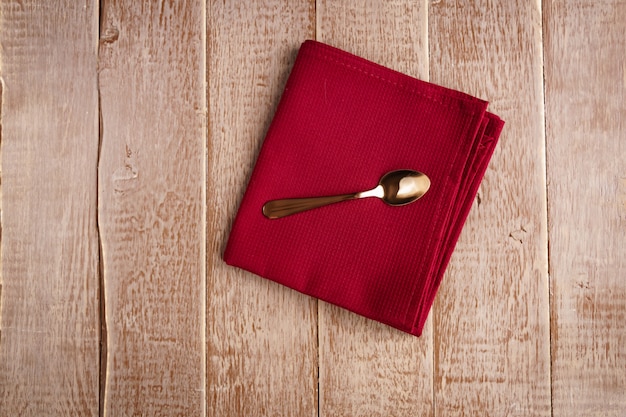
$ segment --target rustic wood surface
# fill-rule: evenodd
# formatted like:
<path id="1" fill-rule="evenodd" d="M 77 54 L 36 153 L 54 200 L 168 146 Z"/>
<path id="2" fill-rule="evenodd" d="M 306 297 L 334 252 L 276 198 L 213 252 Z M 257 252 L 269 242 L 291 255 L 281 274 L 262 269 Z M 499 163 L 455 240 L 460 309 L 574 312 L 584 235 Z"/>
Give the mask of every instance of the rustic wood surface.
<path id="1" fill-rule="evenodd" d="M 1 2 L 0 71 L 2 92 L 0 109 L 2 188 L 0 331 L 0 416 L 82 415 L 89 416 L 98 414 L 100 370 L 99 258 L 97 220 L 98 114 L 97 58 L 98 8 L 96 4 L 79 4 L 70 0 L 43 5 L 37 0 L 18 3 Z"/>
<path id="2" fill-rule="evenodd" d="M 517 2 L 426 0 L 365 0 L 293 0 L 178 2 L 141 2 L 122 0 L 38 2 L 0 0 L 0 416 L 469 416 L 626 416 L 626 26 L 626 4 L 623 0 Z M 490 100 L 490 109 L 508 121 L 456 249 L 421 338 L 413 337 L 226 265 L 220 259 L 238 205 L 300 43 L 312 37 L 403 72 Z"/>
<path id="3" fill-rule="evenodd" d="M 209 170 L 207 189 L 208 272 L 207 311 L 207 410 L 209 416 L 314 416 L 317 408 L 317 304 L 316 300 L 243 271 L 225 265 L 221 258 L 233 218 L 243 194 L 264 134 L 268 127 L 302 39 L 314 37 L 314 5 L 298 0 L 258 2 L 216 0 L 209 2 L 207 11 L 209 95 Z"/>
<path id="4" fill-rule="evenodd" d="M 203 415 L 205 408 L 205 233 L 206 111 L 204 6 L 200 4 L 188 5 L 184 2 L 147 3 L 130 0 L 120 0 L 101 3 L 99 57 L 100 127 L 99 194 L 98 215 L 101 244 L 101 267 L 103 338 L 105 348 L 102 355 L 101 410 L 106 415 Z"/>
<path id="5" fill-rule="evenodd" d="M 484 415 L 483 409 L 494 415 L 521 416 L 550 416 L 550 342 L 547 255 L 545 168 L 542 77 L 541 10 L 535 2 L 494 2 L 490 8 L 480 4 L 464 4 L 461 11 L 458 4 L 443 1 L 430 6 L 430 81 L 466 91 L 480 97 L 489 97 L 491 109 L 507 123 L 482 184 L 433 308 L 435 397 L 436 408 L 441 415 Z"/>
<path id="6" fill-rule="evenodd" d="M 544 6 L 546 116 L 550 253 L 552 348 L 552 376 L 554 416 L 626 416 L 626 103 L 626 2 L 614 0 L 593 4 L 578 0 L 547 2 Z"/>

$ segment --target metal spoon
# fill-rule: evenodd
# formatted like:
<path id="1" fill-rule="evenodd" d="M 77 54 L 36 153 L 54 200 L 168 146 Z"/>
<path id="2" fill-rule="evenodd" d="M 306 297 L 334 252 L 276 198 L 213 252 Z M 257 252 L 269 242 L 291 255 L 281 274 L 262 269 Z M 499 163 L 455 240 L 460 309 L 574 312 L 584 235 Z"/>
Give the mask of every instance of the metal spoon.
<path id="1" fill-rule="evenodd" d="M 391 206 L 398 206 L 408 204 L 422 197 L 428 190 L 430 186 L 430 180 L 425 174 L 411 170 L 399 170 L 389 172 L 381 178 L 377 187 L 368 191 L 341 195 L 321 197 L 284 199 L 268 201 L 262 209 L 264 215 L 272 220 L 311 209 L 321 207 L 330 204 L 348 200 L 370 197 L 378 197 Z"/>

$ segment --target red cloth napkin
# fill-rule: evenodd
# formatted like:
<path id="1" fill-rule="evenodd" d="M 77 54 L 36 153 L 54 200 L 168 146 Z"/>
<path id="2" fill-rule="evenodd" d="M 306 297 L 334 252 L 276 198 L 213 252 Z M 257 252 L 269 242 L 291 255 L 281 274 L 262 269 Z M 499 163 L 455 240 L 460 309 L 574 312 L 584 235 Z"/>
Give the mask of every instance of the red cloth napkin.
<path id="1" fill-rule="evenodd" d="M 415 79 L 322 43 L 307 40 L 302 45 L 261 150 L 231 231 L 224 258 L 227 263 L 412 334 L 420 335 L 434 298 L 503 126 L 503 121 L 486 111 L 488 103 L 463 93 Z M 406 206 L 391 207 L 375 197 L 339 203 L 271 221 L 262 214 L 262 206 L 272 199 L 324 196 L 362 191 L 375 187 L 383 174 L 396 169 L 412 169 L 425 173 L 431 180 L 431 189 L 419 200 Z"/>

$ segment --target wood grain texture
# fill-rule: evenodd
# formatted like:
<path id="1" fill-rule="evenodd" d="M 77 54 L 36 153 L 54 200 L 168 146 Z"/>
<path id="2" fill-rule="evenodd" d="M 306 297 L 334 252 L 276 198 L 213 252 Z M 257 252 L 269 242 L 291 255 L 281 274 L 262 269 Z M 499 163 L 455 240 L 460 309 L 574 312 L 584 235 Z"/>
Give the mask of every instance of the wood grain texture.
<path id="1" fill-rule="evenodd" d="M 432 331 L 428 322 L 419 339 L 326 303 L 319 302 L 320 375 L 320 416 L 427 416 L 433 414 L 432 401 Z M 317 39 L 421 79 L 428 79 L 427 3 L 423 2 L 397 0 L 388 2 L 317 1 Z"/>
<path id="2" fill-rule="evenodd" d="M 626 105 L 626 3 L 622 0 L 544 0 L 540 2 L 477 0 L 287 0 L 179 2 L 1 0 L 0 17 L 0 416 L 389 416 L 626 416 Z M 316 38 L 400 71 L 484 98 L 507 123 L 421 338 L 413 337 L 224 264 L 221 258 L 232 221 L 301 41 Z"/>
<path id="3" fill-rule="evenodd" d="M 1 60 L 2 215 L 0 357 L 0 416 L 94 416 L 98 414 L 99 360 L 98 243 L 96 220 L 96 184 L 98 149 L 97 54 L 98 19 L 97 5 L 92 2 L 57 1 L 46 2 L 0 2 Z"/>
<path id="4" fill-rule="evenodd" d="M 205 185 L 206 123 L 205 6 L 198 2 L 141 2 L 120 0 L 102 2 L 99 83 L 101 95 L 102 139 L 99 173 L 99 219 L 102 245 L 107 349 L 105 360 L 104 412 L 110 416 L 158 416 L 205 415 L 205 347 L 204 343 L 205 311 Z"/>
<path id="5" fill-rule="evenodd" d="M 544 131 L 543 119 L 541 11 L 537 2 L 443 1 L 431 4 L 429 20 L 431 81 L 487 99 L 491 102 L 490 109 L 507 121 L 506 125 L 442 284 L 433 310 L 435 394 L 435 411 L 442 416 L 529 416 L 550 415 L 550 361 Z"/>
<path id="6" fill-rule="evenodd" d="M 545 1 L 544 8 L 546 102 L 549 209 L 550 269 L 552 300 L 553 416 L 626 416 L 626 268 L 626 2 L 613 0 L 601 2 L 569 1 Z"/>
<path id="7" fill-rule="evenodd" d="M 207 2 L 209 96 L 209 179 L 207 198 L 208 262 L 207 342 L 208 414 L 218 416 L 317 416 L 317 367 L 316 300 L 241 270 L 227 266 L 221 258 L 231 224 L 242 196 L 259 148 L 268 127 L 301 42 L 314 36 L 314 3 L 297 0 L 236 1 L 224 2 L 220 0 Z"/>

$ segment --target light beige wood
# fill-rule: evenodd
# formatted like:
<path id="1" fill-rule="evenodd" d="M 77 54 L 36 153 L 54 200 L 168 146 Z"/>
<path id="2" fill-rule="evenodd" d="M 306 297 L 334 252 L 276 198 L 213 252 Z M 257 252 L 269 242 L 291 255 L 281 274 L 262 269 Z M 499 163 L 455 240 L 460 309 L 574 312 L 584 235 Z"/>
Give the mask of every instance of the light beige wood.
<path id="1" fill-rule="evenodd" d="M 626 260 L 626 105 L 626 7 L 622 0 L 517 2 L 425 0 L 316 0 L 157 2 L 114 0 L 91 2 L 0 1 L 0 416 L 246 416 L 462 416 L 626 416 Z M 314 37 L 403 72 L 488 99 L 507 123 L 421 338 L 410 336 L 226 265 L 220 260 L 231 224 L 301 41 Z"/>
<path id="2" fill-rule="evenodd" d="M 207 6 L 209 95 L 209 181 L 207 185 L 208 223 L 207 383 L 208 415 L 223 416 L 317 416 L 317 367 L 316 300 L 241 270 L 225 265 L 221 258 L 230 228 L 264 136 L 268 127 L 301 42 L 314 36 L 314 3 L 297 0 L 239 1 L 220 1 L 209 1 Z"/>
<path id="3" fill-rule="evenodd" d="M 205 10 L 201 2 L 140 2 L 130 0 L 102 3 L 99 81 L 101 100 L 101 153 L 99 171 L 99 216 L 101 239 L 106 333 L 103 339 L 107 349 L 103 362 L 104 382 L 104 411 L 107 416 L 179 415 L 202 416 L 205 410 L 205 233 L 206 119 Z"/>
<path id="4" fill-rule="evenodd" d="M 325 303 L 319 303 L 320 373 L 320 416 L 428 416 L 433 414 L 432 401 L 432 328 L 428 322 L 420 339 Z M 347 1 L 317 1 L 317 39 L 418 78 L 428 80 L 427 4 L 423 2 L 397 0 L 389 2 L 355 2 Z"/>
<path id="5" fill-rule="evenodd" d="M 552 341 L 553 402 L 554 416 L 626 416 L 626 105 L 626 4 L 622 1 L 586 2 L 580 1 L 547 1 L 544 5 L 547 149 L 550 255 Z"/>
<path id="6" fill-rule="evenodd" d="M 537 2 L 441 2 L 431 4 L 429 17 L 430 71 L 433 82 L 461 90 L 490 101 L 490 109 L 506 120 L 506 125 L 440 289 L 433 312 L 435 393 L 435 411 L 439 416 L 468 415 L 550 416 L 550 358 L 544 132 L 543 120 L 541 11 Z"/>
<path id="7" fill-rule="evenodd" d="M 96 221 L 98 137 L 97 61 L 98 7 L 94 2 L 46 1 L 0 2 L 1 123 L 2 155 L 2 242 L 0 349 L 0 416 L 98 416 L 99 363 L 98 242 Z"/>

